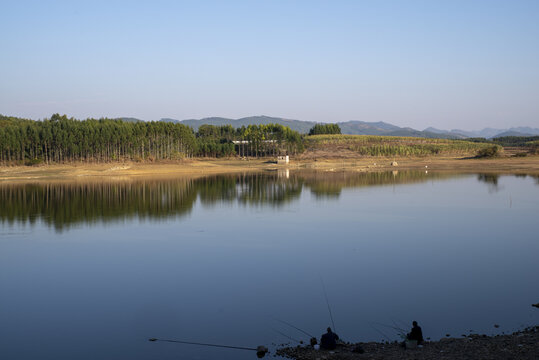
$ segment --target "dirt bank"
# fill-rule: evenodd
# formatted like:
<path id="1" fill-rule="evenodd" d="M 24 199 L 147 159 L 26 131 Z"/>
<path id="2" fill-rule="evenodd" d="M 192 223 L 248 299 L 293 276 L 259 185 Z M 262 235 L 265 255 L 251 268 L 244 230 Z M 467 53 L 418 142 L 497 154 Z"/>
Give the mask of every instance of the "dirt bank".
<path id="1" fill-rule="evenodd" d="M 0 167 L 0 181 L 14 181 L 70 179 L 98 177 L 151 176 L 198 176 L 210 174 L 229 173 L 283 169 L 310 169 L 329 172 L 338 171 L 374 171 L 407 170 L 444 171 L 521 174 L 539 175 L 539 156 L 522 158 L 510 157 L 491 159 L 470 159 L 446 157 L 395 158 L 361 157 L 349 159 L 338 158 L 306 160 L 294 159 L 287 165 L 279 165 L 266 159 L 258 159 L 242 160 L 238 158 L 204 160 L 206 159 L 187 160 L 175 162 L 143 163 L 128 162 L 122 163 L 90 164 L 78 163 L 71 164 L 32 166 L 18 166 Z"/>
<path id="2" fill-rule="evenodd" d="M 390 360 L 405 359 L 430 360 L 439 359 L 489 359 L 493 360 L 502 359 L 517 359 L 526 360 L 539 359 L 539 327 L 533 327 L 508 335 L 499 335 L 490 337 L 485 335 L 472 335 L 462 338 L 445 338 L 439 341 L 427 342 L 422 348 L 410 349 L 404 349 L 397 343 L 388 344 L 376 343 L 361 343 L 342 346 L 331 352 L 322 350 L 316 351 L 312 347 L 284 348 L 277 351 L 278 355 L 298 360 L 313 360 L 317 359 L 338 360 L 371 359 L 386 359 Z M 364 350 L 363 354 L 351 352 L 359 344 Z"/>

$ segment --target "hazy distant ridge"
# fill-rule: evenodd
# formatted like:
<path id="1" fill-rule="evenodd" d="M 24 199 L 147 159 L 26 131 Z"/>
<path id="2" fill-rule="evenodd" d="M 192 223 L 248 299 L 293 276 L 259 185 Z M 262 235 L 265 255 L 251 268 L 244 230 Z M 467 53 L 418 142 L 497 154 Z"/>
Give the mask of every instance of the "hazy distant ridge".
<path id="1" fill-rule="evenodd" d="M 199 119 L 191 119 L 179 121 L 179 120 L 165 118 L 160 120 L 161 121 L 180 123 L 190 126 L 196 130 L 201 125 L 206 124 L 220 126 L 229 124 L 236 128 L 244 126 L 275 123 L 290 127 L 292 129 L 302 133 L 306 133 L 316 124 L 315 122 L 295 120 L 273 117 L 265 116 L 254 116 L 237 119 L 233 119 L 218 117 L 214 117 Z"/>
<path id="2" fill-rule="evenodd" d="M 266 116 L 254 116 L 237 119 L 233 119 L 217 117 L 198 119 L 179 120 L 167 118 L 160 119 L 160 121 L 180 123 L 190 126 L 196 130 L 201 125 L 206 124 L 220 126 L 229 124 L 236 128 L 243 126 L 263 124 L 276 123 L 286 126 L 301 133 L 307 133 L 318 122 L 308 121 L 304 121 L 274 117 Z M 462 138 L 462 136 L 454 135 L 437 134 L 408 128 L 403 128 L 384 122 L 368 122 L 354 120 L 350 121 L 337 123 L 341 128 L 343 134 L 372 135 L 401 136 L 410 136 L 434 138 L 440 137 L 445 138 Z"/>
<path id="3" fill-rule="evenodd" d="M 461 139 L 472 137 L 479 137 L 490 138 L 502 136 L 524 136 L 539 135 L 539 128 L 523 127 L 515 127 L 507 129 L 501 129 L 487 128 L 476 131 L 470 131 L 458 129 L 446 130 L 429 127 L 423 130 L 418 130 L 408 127 L 401 127 L 384 122 L 368 122 L 356 120 L 337 123 L 341 128 L 343 134 L 369 135 L 400 136 L 406 136 L 432 138 L 438 138 Z M 318 122 L 310 121 L 305 121 L 275 117 L 260 115 L 235 119 L 220 117 L 211 117 L 199 119 L 192 119 L 180 120 L 169 118 L 163 118 L 158 121 L 186 124 L 196 130 L 201 125 L 206 124 L 218 126 L 227 125 L 231 125 L 236 128 L 244 126 L 274 123 L 280 124 L 288 127 L 301 133 L 307 133 Z M 133 118 L 121 118 L 131 122 L 140 120 Z"/>

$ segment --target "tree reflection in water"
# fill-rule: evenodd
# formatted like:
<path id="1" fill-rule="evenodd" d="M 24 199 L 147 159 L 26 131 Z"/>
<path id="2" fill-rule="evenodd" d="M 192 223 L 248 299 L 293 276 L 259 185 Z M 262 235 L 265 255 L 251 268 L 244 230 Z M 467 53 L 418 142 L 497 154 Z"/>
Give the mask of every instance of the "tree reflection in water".
<path id="1" fill-rule="evenodd" d="M 406 184 L 466 175 L 443 173 L 428 173 L 423 171 L 375 172 L 368 173 L 358 172 L 318 172 L 314 171 L 274 172 L 216 175 L 201 178 L 147 179 L 108 180 L 85 182 L 43 183 L 0 183 L 0 222 L 12 224 L 16 222 L 32 224 L 39 220 L 60 231 L 80 223 L 115 222 L 133 218 L 153 220 L 180 217 L 190 213 L 198 198 L 203 206 L 213 206 L 219 203 L 236 203 L 241 206 L 266 206 L 279 207 L 299 198 L 304 188 L 308 189 L 315 197 L 339 199 L 344 188 Z M 478 179 L 492 186 L 497 184 L 497 176 L 478 175 Z"/>

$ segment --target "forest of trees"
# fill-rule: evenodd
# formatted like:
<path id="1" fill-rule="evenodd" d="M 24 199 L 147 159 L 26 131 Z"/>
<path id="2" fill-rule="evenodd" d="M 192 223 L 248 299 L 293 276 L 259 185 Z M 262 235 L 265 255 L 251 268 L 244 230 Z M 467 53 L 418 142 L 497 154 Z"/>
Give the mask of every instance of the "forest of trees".
<path id="1" fill-rule="evenodd" d="M 465 141 L 475 142 L 479 142 L 497 144 L 506 147 L 524 147 L 532 145 L 539 141 L 539 136 L 506 136 L 502 137 L 498 137 L 490 139 L 482 138 L 481 137 L 475 138 L 466 138 Z"/>
<path id="2" fill-rule="evenodd" d="M 302 136 L 298 132 L 294 131 L 289 128 L 279 124 L 262 124 L 245 126 L 235 129 L 230 125 L 217 126 L 211 125 L 201 125 L 196 133 L 198 148 L 198 155 L 214 157 L 236 155 L 243 157 L 249 156 L 253 157 L 274 156 L 281 154 L 296 154 L 302 152 L 304 148 Z"/>
<path id="3" fill-rule="evenodd" d="M 504 136 L 490 139 L 480 138 L 467 138 L 466 141 L 481 143 L 487 143 L 501 146 L 506 147 L 512 147 L 519 148 L 523 151 L 514 156 L 525 156 L 528 154 L 535 154 L 539 155 L 539 136 Z"/>
<path id="4" fill-rule="evenodd" d="M 163 122 L 127 122 L 116 119 L 89 119 L 81 121 L 64 115 L 54 114 L 51 118 L 38 121 L 10 117 L 0 116 L 0 164 L 22 163 L 27 164 L 71 162 L 105 162 L 125 160 L 146 161 L 195 157 L 215 157 L 239 155 L 244 156 L 266 156 L 284 153 L 295 154 L 303 150 L 303 140 L 300 134 L 284 126 L 272 124 L 264 125 L 253 125 L 236 129 L 229 125 L 225 126 L 202 125 L 196 133 L 186 125 Z"/>
<path id="5" fill-rule="evenodd" d="M 339 125 L 337 124 L 316 124 L 310 129 L 309 134 L 310 135 L 333 134 L 341 134 L 341 130 Z"/>

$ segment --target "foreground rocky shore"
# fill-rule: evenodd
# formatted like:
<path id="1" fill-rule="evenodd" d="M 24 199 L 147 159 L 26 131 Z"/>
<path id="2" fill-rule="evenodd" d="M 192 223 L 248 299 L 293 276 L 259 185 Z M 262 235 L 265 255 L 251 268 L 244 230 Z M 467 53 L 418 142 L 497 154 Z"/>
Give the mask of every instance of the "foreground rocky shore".
<path id="1" fill-rule="evenodd" d="M 507 335 L 488 336 L 484 335 L 472 335 L 462 338 L 445 338 L 438 341 L 426 342 L 422 348 L 410 349 L 405 349 L 397 343 L 385 344 L 375 342 L 344 345 L 333 351 L 315 350 L 311 346 L 301 347 L 290 347 L 279 349 L 276 354 L 284 357 L 299 360 L 342 360 L 365 359 L 415 359 L 419 360 L 444 359 L 488 359 L 496 360 L 521 359 L 526 360 L 539 359 L 539 326 L 535 326 Z M 360 345 L 364 353 L 352 352 L 357 345 Z"/>

